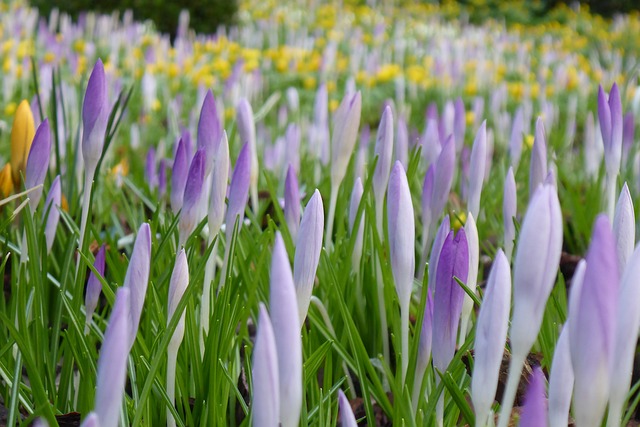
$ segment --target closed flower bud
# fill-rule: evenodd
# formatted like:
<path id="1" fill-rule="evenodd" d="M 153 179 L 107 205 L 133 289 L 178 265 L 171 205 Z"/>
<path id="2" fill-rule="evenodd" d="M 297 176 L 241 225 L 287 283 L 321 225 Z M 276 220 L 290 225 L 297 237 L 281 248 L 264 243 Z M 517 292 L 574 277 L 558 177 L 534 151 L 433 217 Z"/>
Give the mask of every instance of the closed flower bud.
<path id="1" fill-rule="evenodd" d="M 20 184 L 20 173 L 24 173 L 26 167 L 27 159 L 34 136 L 35 130 L 34 118 L 28 101 L 22 100 L 16 111 L 11 131 L 11 146 L 10 169 L 8 170 L 11 174 L 14 185 Z"/>
<path id="2" fill-rule="evenodd" d="M 211 90 L 208 90 L 205 96 L 199 118 L 197 133 L 197 145 L 198 149 L 204 149 L 205 155 L 205 177 L 209 176 L 213 168 L 215 155 L 218 149 L 218 145 L 222 136 L 222 127 L 220 123 L 216 107 L 216 103 Z"/>
<path id="3" fill-rule="evenodd" d="M 479 129 L 475 138 L 470 157 L 470 169 L 468 187 L 468 194 L 467 207 L 474 217 L 478 217 L 480 205 L 481 193 L 485 175 L 487 144 L 486 121 L 483 121 Z"/>
<path id="4" fill-rule="evenodd" d="M 338 186 L 342 181 L 345 175 L 347 166 L 354 148 L 356 142 L 358 130 L 360 124 L 361 106 L 362 101 L 360 91 L 352 95 L 346 94 L 336 113 L 335 120 L 331 142 L 331 177 L 332 187 Z"/>
<path id="5" fill-rule="evenodd" d="M 179 224 L 179 239 L 180 245 L 184 244 L 197 225 L 201 218 L 200 202 L 203 195 L 204 188 L 205 168 L 205 153 L 203 149 L 199 149 L 194 156 L 190 165 L 184 192 L 182 209 Z"/>
<path id="6" fill-rule="evenodd" d="M 92 271 L 89 277 L 87 284 L 85 299 L 86 322 L 85 325 L 85 335 L 89 332 L 90 323 L 94 312 L 97 306 L 100 294 L 102 290 L 102 286 L 100 281 L 93 271 Z M 104 243 L 100 248 L 95 258 L 94 266 L 100 276 L 104 276 L 106 247 L 105 247 Z"/>
<path id="7" fill-rule="evenodd" d="M 347 398 L 342 390 L 338 390 L 338 399 L 340 414 L 340 421 L 342 427 L 357 427 L 357 423 L 350 404 Z"/>
<path id="8" fill-rule="evenodd" d="M 131 321 L 129 325 L 129 350 L 134 344 L 138 329 L 143 308 L 149 279 L 151 256 L 151 232 L 149 224 L 145 223 L 140 226 L 124 280 L 123 287 L 130 289 L 130 317 Z"/>
<path id="9" fill-rule="evenodd" d="M 236 220 L 239 216 L 238 228 L 242 226 L 243 219 L 249 193 L 251 168 L 251 155 L 249 145 L 245 143 L 242 148 L 238 156 L 231 180 L 228 199 L 228 206 L 225 218 L 226 228 L 226 235 L 227 241 L 230 241 Z"/>
<path id="10" fill-rule="evenodd" d="M 534 143 L 532 149 L 530 168 L 530 174 L 529 185 L 530 197 L 533 197 L 533 195 L 538 186 L 544 181 L 547 176 L 547 149 L 544 125 L 542 118 L 539 117 L 536 122 L 536 126 Z"/>
<path id="11" fill-rule="evenodd" d="M 538 366 L 533 369 L 533 373 L 529 379 L 529 384 L 526 391 L 523 408 L 520 417 L 519 427 L 547 427 L 547 406 L 548 404 L 545 391 L 545 377 L 541 368 Z"/>
<path id="12" fill-rule="evenodd" d="M 286 223 L 292 238 L 295 242 L 297 236 L 300 220 L 301 213 L 300 210 L 300 198 L 298 184 L 295 171 L 291 165 L 289 165 L 285 179 L 284 196 L 284 214 Z"/>
<path id="13" fill-rule="evenodd" d="M 210 201 L 208 215 L 209 233 L 216 233 L 219 231 L 224 219 L 226 208 L 225 200 L 227 189 L 229 170 L 229 149 L 227 136 L 224 130 L 215 156 L 211 182 L 211 188 Z"/>
<path id="14" fill-rule="evenodd" d="M 38 128 L 34 137 L 29 154 L 26 167 L 25 186 L 27 189 L 43 184 L 48 171 L 49 165 L 51 146 L 51 137 L 48 120 L 46 118 Z M 30 198 L 29 204 L 33 212 L 36 209 L 40 200 L 43 190 L 40 188 L 31 192 L 29 196 Z"/>
<path id="15" fill-rule="evenodd" d="M 84 98 L 82 113 L 83 128 L 82 145 L 82 153 L 87 173 L 91 177 L 94 175 L 97 164 L 102 154 L 109 112 L 108 105 L 106 82 L 104 68 L 102 61 L 98 59 L 90 76 Z"/>
<path id="16" fill-rule="evenodd" d="M 633 202 L 626 182 L 621 191 L 615 210 L 613 222 L 613 232 L 616 243 L 619 271 L 621 275 L 626 266 L 627 260 L 632 254 L 635 244 L 635 216 Z"/>
<path id="17" fill-rule="evenodd" d="M 61 191 L 60 176 L 58 175 L 54 180 L 50 188 L 45 201 L 43 216 L 46 215 L 45 234 L 45 238 L 47 250 L 47 254 L 51 251 L 60 217 L 60 209 L 62 205 L 62 196 Z"/>
<path id="18" fill-rule="evenodd" d="M 171 193 L 170 197 L 171 201 L 171 207 L 174 214 L 176 214 L 182 209 L 185 185 L 186 185 L 189 168 L 189 161 L 186 144 L 185 140 L 181 138 L 178 144 L 172 169 L 171 184 Z"/>
<path id="19" fill-rule="evenodd" d="M 253 390 L 251 406 L 252 410 L 252 427 L 278 427 L 280 416 L 280 397 L 278 363 L 278 357 L 274 333 L 269 315 L 264 305 L 260 304 L 258 324 L 252 359 L 252 378 Z"/>

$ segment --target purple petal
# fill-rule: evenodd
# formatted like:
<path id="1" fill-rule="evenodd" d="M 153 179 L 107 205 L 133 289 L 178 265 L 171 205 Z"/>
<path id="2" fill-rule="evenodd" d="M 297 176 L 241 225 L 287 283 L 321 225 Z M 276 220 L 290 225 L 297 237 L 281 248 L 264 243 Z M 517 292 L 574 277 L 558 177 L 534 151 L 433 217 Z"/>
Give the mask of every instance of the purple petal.
<path id="1" fill-rule="evenodd" d="M 432 214 L 432 219 L 440 217 L 446 205 L 453 180 L 455 165 L 455 146 L 453 137 L 450 136 L 444 143 L 436 164 L 431 206 Z"/>
<path id="2" fill-rule="evenodd" d="M 338 390 L 338 399 L 340 414 L 340 422 L 342 427 L 357 427 L 357 423 L 350 404 L 347 398 L 342 390 Z"/>
<path id="3" fill-rule="evenodd" d="M 187 178 L 183 199 L 183 205 L 180 217 L 179 227 L 180 239 L 180 244 L 184 244 L 195 228 L 201 219 L 201 206 L 202 198 L 207 196 L 204 192 L 205 166 L 206 155 L 203 149 L 198 149 L 191 162 Z"/>
<path id="4" fill-rule="evenodd" d="M 279 423 L 280 398 L 279 387 L 278 356 L 273 328 L 265 306 L 261 302 L 260 307 L 258 325 L 252 359 L 252 377 L 253 391 L 251 404 L 253 416 L 253 427 L 277 427 Z"/>
<path id="5" fill-rule="evenodd" d="M 250 149 L 248 143 L 245 143 L 242 148 L 238 156 L 233 173 L 229 190 L 228 206 L 225 218 L 227 242 L 229 241 L 233 231 L 236 220 L 239 216 L 238 228 L 242 226 L 243 219 L 248 197 L 250 181 L 251 165 Z"/>
<path id="6" fill-rule="evenodd" d="M 457 98 L 454 104 L 454 137 L 456 149 L 459 152 L 462 148 L 464 141 L 466 126 L 466 116 L 465 107 L 463 102 L 461 98 Z"/>
<path id="7" fill-rule="evenodd" d="M 544 125 L 542 118 L 539 117 L 536 122 L 536 126 L 534 143 L 532 149 L 530 168 L 530 174 L 529 185 L 530 197 L 533 197 L 533 195 L 538 186 L 543 182 L 547 175 L 547 154 L 546 139 Z"/>
<path id="8" fill-rule="evenodd" d="M 139 229 L 125 277 L 123 286 L 130 290 L 130 303 L 131 307 L 130 312 L 129 335 L 129 350 L 133 345 L 137 333 L 145 299 L 149 278 L 151 255 L 151 233 L 149 224 L 143 223 Z"/>
<path id="9" fill-rule="evenodd" d="M 284 202 L 285 202 L 284 209 L 284 214 L 286 222 L 292 238 L 295 242 L 299 226 L 301 213 L 300 210 L 300 195 L 295 171 L 291 165 L 289 165 L 285 179 Z"/>
<path id="10" fill-rule="evenodd" d="M 209 233 L 217 233 L 220 229 L 224 219 L 226 207 L 225 198 L 226 197 L 229 172 L 229 149 L 227 135 L 224 130 L 215 157 L 212 175 L 210 201 L 208 215 Z"/>
<path id="11" fill-rule="evenodd" d="M 393 139 L 394 135 L 393 124 L 393 115 L 390 107 L 386 106 L 382 114 L 378 130 L 374 152 L 374 156 L 378 156 L 373 178 L 373 189 L 376 200 L 381 202 L 384 198 L 392 163 L 393 151 Z"/>
<path id="12" fill-rule="evenodd" d="M 88 333 L 88 328 L 99 299 L 102 290 L 102 286 L 100 281 L 93 271 L 91 271 L 87 284 L 85 299 L 86 325 L 85 333 Z M 94 266 L 100 276 L 104 276 L 106 247 L 103 243 L 96 255 L 94 263 Z"/>
<path id="13" fill-rule="evenodd" d="M 545 377 L 540 366 L 534 368 L 533 372 L 530 378 L 524 400 L 524 405 L 521 413 L 519 427 L 547 427 L 547 400 L 545 390 Z"/>
<path id="14" fill-rule="evenodd" d="M 563 426 L 568 424 L 570 408 L 574 382 L 574 375 L 571 363 L 569 340 L 569 330 L 568 323 L 565 324 L 557 341 L 550 372 L 548 390 L 549 398 L 549 424 L 552 426 Z"/>
<path id="15" fill-rule="evenodd" d="M 450 231 L 451 231 L 449 215 L 446 215 L 442 221 L 436 233 L 431 250 L 429 258 L 428 269 L 429 276 L 428 279 L 428 287 L 431 292 L 435 291 L 436 276 L 437 266 L 444 243 Z"/>
<path id="16" fill-rule="evenodd" d="M 605 151 L 609 151 L 611 148 L 611 142 L 612 120 L 610 108 L 609 104 L 607 101 L 607 97 L 601 85 L 600 85 L 598 89 L 598 115 L 601 132 L 604 145 Z"/>
<path id="17" fill-rule="evenodd" d="M 48 119 L 45 119 L 38 128 L 35 134 L 30 150 L 26 166 L 25 187 L 30 188 L 43 184 L 47 174 L 49 166 L 51 147 L 51 137 Z M 30 198 L 29 204 L 34 212 L 42 196 L 42 188 L 30 192 L 29 196 Z"/>
<path id="18" fill-rule="evenodd" d="M 222 129 L 216 108 L 216 104 L 212 91 L 208 90 L 205 96 L 199 118 L 197 133 L 197 145 L 198 149 L 204 149 L 205 153 L 205 177 L 209 175 L 213 167 L 214 157 L 217 151 L 221 136 Z"/>
<path id="19" fill-rule="evenodd" d="M 104 67 L 102 61 L 98 59 L 90 76 L 84 98 L 82 112 L 83 128 L 82 153 L 87 170 L 94 170 L 102 153 L 108 117 L 108 105 Z"/>
<path id="20" fill-rule="evenodd" d="M 58 175 L 54 180 L 48 192 L 43 213 L 43 219 L 46 214 L 45 237 L 48 254 L 50 252 L 53 244 L 60 216 L 61 197 L 62 197 L 61 191 L 60 176 Z"/>
<path id="21" fill-rule="evenodd" d="M 182 209 L 185 186 L 186 185 L 189 168 L 189 162 L 185 140 L 181 138 L 178 144 L 172 169 L 171 188 L 171 205 L 172 211 L 176 214 Z"/>
<path id="22" fill-rule="evenodd" d="M 513 169 L 514 168 L 510 167 L 506 176 L 504 184 L 503 207 L 504 237 L 505 255 L 509 261 L 511 258 L 515 237 L 515 226 L 514 222 L 517 212 L 517 199 L 516 186 Z"/>
<path id="23" fill-rule="evenodd" d="M 484 120 L 478 131 L 474 141 L 470 157 L 470 168 L 468 188 L 468 199 L 467 203 L 468 209 L 474 217 L 478 217 L 482 187 L 484 181 L 486 162 L 486 147 L 487 143 L 486 122 Z"/>

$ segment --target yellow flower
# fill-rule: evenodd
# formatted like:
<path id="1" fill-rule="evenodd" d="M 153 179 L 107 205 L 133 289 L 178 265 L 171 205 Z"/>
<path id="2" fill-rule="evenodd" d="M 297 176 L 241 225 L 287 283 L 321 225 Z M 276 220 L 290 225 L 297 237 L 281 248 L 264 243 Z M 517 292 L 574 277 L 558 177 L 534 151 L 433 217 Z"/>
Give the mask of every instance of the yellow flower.
<path id="1" fill-rule="evenodd" d="M 337 109 L 339 105 L 339 101 L 336 99 L 331 99 L 329 103 L 329 108 L 331 112 L 333 112 Z"/>
<path id="2" fill-rule="evenodd" d="M 451 225 L 453 229 L 457 232 L 461 227 L 463 227 L 466 221 L 466 213 L 463 211 L 457 212 L 453 211 L 451 216 L 452 220 L 452 224 Z"/>
<path id="3" fill-rule="evenodd" d="M 524 137 L 524 142 L 526 146 L 530 149 L 533 147 L 534 141 L 535 139 L 533 135 L 529 134 Z"/>
<path id="4" fill-rule="evenodd" d="M 0 172 L 0 197 L 4 198 L 8 196 L 14 192 L 14 187 L 12 177 L 11 165 L 7 163 Z"/>
<path id="5" fill-rule="evenodd" d="M 376 75 L 377 80 L 382 83 L 390 81 L 397 77 L 401 72 L 399 65 L 395 64 L 383 64 L 379 69 Z"/>
<path id="6" fill-rule="evenodd" d="M 303 86 L 307 89 L 312 90 L 310 89 L 315 89 L 316 85 L 316 79 L 312 76 L 307 76 L 303 81 Z"/>
<path id="7" fill-rule="evenodd" d="M 17 106 L 15 102 L 9 102 L 6 106 L 4 112 L 4 113 L 6 116 L 10 116 L 14 114 L 16 110 Z"/>
<path id="8" fill-rule="evenodd" d="M 467 111 L 465 115 L 465 121 L 467 126 L 469 126 L 473 124 L 475 120 L 475 113 L 472 111 Z"/>
<path id="9" fill-rule="evenodd" d="M 10 159 L 12 177 L 16 186 L 19 182 L 20 174 L 25 172 L 27 158 L 35 132 L 34 118 L 28 102 L 24 99 L 19 105 L 15 114 L 11 134 L 11 161 Z"/>

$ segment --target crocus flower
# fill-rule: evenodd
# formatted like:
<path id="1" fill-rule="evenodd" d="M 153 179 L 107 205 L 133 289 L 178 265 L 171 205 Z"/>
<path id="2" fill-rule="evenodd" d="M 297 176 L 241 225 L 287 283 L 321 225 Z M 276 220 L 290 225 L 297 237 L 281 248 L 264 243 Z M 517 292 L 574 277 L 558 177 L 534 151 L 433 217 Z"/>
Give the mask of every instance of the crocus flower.
<path id="1" fill-rule="evenodd" d="M 88 280 L 85 298 L 85 310 L 86 314 L 85 335 L 89 333 L 90 323 L 94 312 L 97 306 L 100 294 L 102 290 L 102 286 L 99 279 L 92 270 Z M 94 263 L 94 267 L 100 276 L 104 276 L 106 247 L 103 243 L 96 255 Z"/>
<path id="2" fill-rule="evenodd" d="M 633 202 L 626 182 L 621 191 L 616 207 L 613 222 L 613 233 L 615 238 L 617 251 L 619 272 L 622 274 L 625 268 L 628 259 L 632 254 L 635 243 L 635 216 Z"/>
<path id="3" fill-rule="evenodd" d="M 524 403 L 520 417 L 519 427 L 547 427 L 547 406 L 548 404 L 545 391 L 545 376 L 541 369 L 538 365 L 533 370 L 525 396 Z"/>
<path id="4" fill-rule="evenodd" d="M 373 189 L 375 201 L 376 213 L 376 222 L 378 234 L 382 236 L 382 232 L 384 199 L 392 163 L 394 131 L 393 128 L 393 115 L 390 106 L 387 105 L 382 114 L 378 130 L 374 152 L 374 156 L 378 156 L 373 178 Z"/>
<path id="5" fill-rule="evenodd" d="M 171 187 L 171 194 L 170 198 L 172 211 L 176 214 L 182 209 L 185 185 L 186 185 L 189 168 L 189 162 L 186 144 L 182 138 L 178 143 L 172 168 Z"/>
<path id="6" fill-rule="evenodd" d="M 529 185 L 530 197 L 532 197 L 538 186 L 543 182 L 547 175 L 547 152 L 546 139 L 544 125 L 542 118 L 538 117 L 536 124 L 535 136 L 532 150 L 530 166 L 530 172 Z"/>
<path id="7" fill-rule="evenodd" d="M 45 201 L 45 205 L 43 213 L 43 219 L 46 214 L 45 235 L 46 246 L 47 248 L 47 253 L 50 253 L 54 240 L 60 216 L 59 208 L 61 205 L 61 191 L 60 176 L 58 175 L 54 180 L 50 188 Z"/>
<path id="8" fill-rule="evenodd" d="M 304 211 L 301 222 L 296 243 L 296 250 L 294 260 L 294 270 L 293 274 L 298 302 L 299 318 L 301 326 L 306 318 L 309 305 L 316 273 L 322 248 L 322 232 L 324 228 L 324 211 L 322 198 L 317 188 L 309 201 Z"/>
<path id="9" fill-rule="evenodd" d="M 406 120 L 401 114 L 398 118 L 398 123 L 396 133 L 395 156 L 396 160 L 400 161 L 404 168 L 408 168 L 409 158 L 409 132 Z"/>
<path id="10" fill-rule="evenodd" d="M 446 205 L 453 180 L 455 165 L 455 147 L 453 138 L 450 136 L 442 146 L 442 150 L 436 162 L 431 206 L 432 214 L 432 220 L 438 218 L 442 213 Z"/>
<path id="11" fill-rule="evenodd" d="M 17 186 L 20 182 L 20 173 L 24 173 L 28 156 L 35 132 L 34 118 L 28 100 L 22 100 L 16 110 L 11 131 L 11 152 L 9 173 L 11 172 L 13 183 Z"/>
<path id="12" fill-rule="evenodd" d="M 129 288 L 123 287 L 118 289 L 115 302 L 104 337 L 97 366 L 97 377 L 95 401 L 95 411 L 101 427 L 117 427 L 119 422 L 127 370 L 127 359 L 130 351 L 129 338 L 129 332 L 131 324 L 130 310 L 131 294 Z"/>
<path id="13" fill-rule="evenodd" d="M 270 290 L 270 305 L 271 317 L 278 357 L 278 364 L 280 396 L 280 426 L 285 427 L 294 427 L 298 425 L 301 411 L 303 390 L 302 365 L 302 348 L 296 292 L 288 257 L 281 234 L 277 232 L 272 256 Z"/>
<path id="14" fill-rule="evenodd" d="M 623 124 L 623 116 L 620 95 L 617 85 L 614 83 L 612 87 L 607 101 L 605 93 L 601 86 L 599 86 L 598 97 L 598 114 L 604 149 L 606 176 L 607 211 L 609 218 L 613 217 L 614 211 L 616 188 L 616 181 L 620 168 L 622 152 Z"/>
<path id="15" fill-rule="evenodd" d="M 571 360 L 569 341 L 569 336 L 568 323 L 565 323 L 557 342 L 554 352 L 549 379 L 548 393 L 549 397 L 549 413 L 548 418 L 550 427 L 566 427 L 568 422 L 569 413 L 574 382 L 574 375 Z"/>
<path id="16" fill-rule="evenodd" d="M 123 287 L 130 289 L 130 315 L 129 332 L 128 336 L 129 340 L 129 351 L 133 345 L 138 329 L 149 279 L 149 275 L 151 258 L 151 232 L 149 224 L 145 223 L 140 226 L 124 280 Z"/>
<path id="17" fill-rule="evenodd" d="M 51 137 L 48 119 L 45 119 L 40 125 L 35 133 L 27 161 L 25 181 L 25 188 L 31 188 L 43 184 L 47 174 L 49 166 L 51 147 Z M 36 209 L 40 200 L 43 190 L 40 188 L 31 192 L 29 196 L 30 198 L 29 204 L 32 211 Z"/>
<path id="18" fill-rule="evenodd" d="M 435 170 L 435 166 L 433 163 L 427 170 L 423 183 L 421 202 L 422 214 L 421 212 L 422 228 L 422 254 L 420 263 L 417 269 L 417 274 L 418 280 L 422 278 L 428 254 L 429 245 L 431 244 L 432 226 L 434 220 L 431 207 Z"/>
<path id="19" fill-rule="evenodd" d="M 187 177 L 183 199 L 183 205 L 180 216 L 179 225 L 179 245 L 184 245 L 187 239 L 191 234 L 200 220 L 200 200 L 203 195 L 205 174 L 205 160 L 206 155 L 203 149 L 198 149 L 192 160 Z"/>
<path id="20" fill-rule="evenodd" d="M 517 199 L 516 186 L 513 169 L 514 168 L 510 167 L 505 178 L 504 186 L 503 207 L 504 237 L 505 254 L 508 260 L 511 260 L 515 237 L 515 226 L 514 222 L 517 212 Z"/>
<path id="21" fill-rule="evenodd" d="M 237 108 L 237 123 L 241 144 L 248 144 L 250 159 L 250 177 L 251 199 L 254 212 L 258 212 L 258 188 L 259 168 L 256 143 L 256 132 L 253 111 L 248 100 L 244 98 L 239 101 Z"/>
<path id="22" fill-rule="evenodd" d="M 409 309 L 415 266 L 415 250 L 414 246 L 415 236 L 414 215 L 411 195 L 405 172 L 400 162 L 396 160 L 389 179 L 387 203 L 389 247 L 391 264 L 396 290 L 400 304 L 402 340 L 402 379 L 406 378 L 409 355 L 408 351 L 409 315 Z"/>
<path id="23" fill-rule="evenodd" d="M 204 149 L 205 155 L 205 177 L 208 177 L 213 168 L 215 155 L 222 136 L 222 127 L 219 120 L 216 108 L 216 104 L 212 91 L 208 90 L 203 101 L 198 123 L 197 136 L 197 145 L 198 149 Z"/>
<path id="24" fill-rule="evenodd" d="M 336 112 L 333 132 L 331 140 L 331 192 L 329 210 L 329 215 L 325 238 L 327 246 L 331 247 L 331 242 L 333 223 L 335 212 L 335 206 L 337 202 L 338 189 L 345 175 L 348 164 L 356 142 L 358 129 L 360 124 L 361 106 L 362 103 L 360 91 L 352 95 L 346 94 Z"/>
<path id="25" fill-rule="evenodd" d="M 174 315 L 178 305 L 186 290 L 189 282 L 189 275 L 187 259 L 184 248 L 182 248 L 177 256 L 170 280 L 168 296 L 168 304 L 167 325 Z M 177 354 L 185 332 L 185 314 L 183 311 L 171 338 L 167 351 L 168 362 L 167 365 L 167 382 L 166 389 L 170 402 L 173 404 L 175 400 L 175 381 Z M 175 427 L 176 424 L 171 411 L 167 408 L 167 423 L 169 427 Z"/>
<path id="26" fill-rule="evenodd" d="M 453 278 L 456 277 L 463 282 L 467 281 L 469 266 L 469 250 L 465 231 L 462 227 L 455 236 L 453 230 L 449 232 L 445 240 L 439 257 L 436 274 L 434 302 L 433 325 L 433 354 L 434 366 L 442 372 L 444 372 L 452 358 L 454 353 L 458 328 L 464 295 L 464 291 Z"/>
<path id="27" fill-rule="evenodd" d="M 251 154 L 249 145 L 245 142 L 238 156 L 231 180 L 229 191 L 228 207 L 225 217 L 227 241 L 230 241 L 236 219 L 240 218 L 238 225 L 239 229 L 242 224 L 248 197 L 251 177 Z"/>
<path id="28" fill-rule="evenodd" d="M 109 111 L 108 110 L 108 104 L 106 82 L 104 68 L 102 61 L 98 59 L 90 76 L 84 98 L 82 113 L 83 128 L 82 145 L 82 153 L 85 165 L 86 172 L 86 176 L 93 178 L 97 164 L 102 154 Z"/>
<path id="29" fill-rule="evenodd" d="M 363 193 L 363 184 L 359 176 L 354 183 L 354 187 L 351 194 L 349 212 L 349 229 L 352 234 L 356 232 L 356 238 L 352 255 L 352 265 L 357 274 L 360 270 L 360 263 L 362 254 L 363 246 L 364 221 L 361 219 L 358 230 L 354 230 L 357 211 L 360 204 Z"/>
<path id="30" fill-rule="evenodd" d="M 498 383 L 499 372 L 503 356 L 508 327 L 511 296 L 511 278 L 509 262 L 501 248 L 497 253 L 490 272 L 484 297 L 477 320 L 474 348 L 474 367 L 471 388 L 471 394 L 476 416 L 476 426 L 486 426 Z"/>
<path id="31" fill-rule="evenodd" d="M 418 354 L 416 362 L 416 369 L 414 379 L 414 389 L 412 399 L 413 407 L 417 408 L 420 390 L 421 390 L 423 379 L 431 357 L 433 330 L 433 298 L 430 290 L 426 288 L 427 298 L 423 319 L 422 327 L 420 331 L 418 350 Z"/>
<path id="32" fill-rule="evenodd" d="M 517 170 L 522 150 L 523 135 L 524 129 L 524 112 L 522 107 L 520 107 L 515 111 L 513 122 L 508 149 L 509 156 L 511 161 L 511 167 L 515 170 Z"/>
<path id="33" fill-rule="evenodd" d="M 506 427 L 511 411 L 520 375 L 525 359 L 538 335 L 547 300 L 554 284 L 560 259 L 562 244 L 562 219 L 560 206 L 555 187 L 544 183 L 536 191 L 531 199 L 520 230 L 513 275 L 513 315 L 510 332 L 512 354 L 507 385 L 502 401 L 499 427 Z"/>
<path id="34" fill-rule="evenodd" d="M 265 306 L 260 303 L 258 325 L 252 360 L 252 382 L 253 386 L 252 401 L 252 426 L 257 427 L 278 427 L 280 416 L 280 398 L 278 356 L 274 333 L 270 318 Z"/>
<path id="35" fill-rule="evenodd" d="M 437 267 L 441 251 L 448 234 L 451 230 L 449 215 L 445 215 L 436 233 L 429 258 L 428 269 L 429 276 L 428 277 L 428 287 L 431 292 L 435 292 L 436 275 Z"/>
<path id="36" fill-rule="evenodd" d="M 295 242 L 299 226 L 301 213 L 300 210 L 300 198 L 298 184 L 295 171 L 291 165 L 289 165 L 285 179 L 284 200 L 284 214 L 286 223 L 292 238 Z"/>
<path id="37" fill-rule="evenodd" d="M 347 398 L 342 390 L 338 390 L 338 399 L 340 414 L 340 421 L 342 427 L 357 427 L 357 423 L 350 404 Z"/>
<path id="38" fill-rule="evenodd" d="M 427 168 L 431 166 L 439 156 L 441 149 L 440 136 L 439 138 L 438 130 L 437 119 L 427 118 L 425 130 L 422 138 L 423 154 Z"/>
<path id="39" fill-rule="evenodd" d="M 479 240 L 477 226 L 473 214 L 469 212 L 464 226 L 465 234 L 467 239 L 469 251 L 469 268 L 467 280 L 465 284 L 472 292 L 476 293 L 479 264 Z M 465 293 L 461 317 L 459 342 L 459 346 L 463 345 L 465 341 L 468 329 L 468 324 L 474 303 L 470 296 Z"/>
<path id="40" fill-rule="evenodd" d="M 574 415 L 578 426 L 599 426 L 603 417 L 609 396 L 610 376 L 610 369 L 614 354 L 615 336 L 615 322 L 619 276 L 615 251 L 615 242 L 607 216 L 601 214 L 596 219 L 591 242 L 586 257 L 587 264 L 583 282 L 574 313 L 570 313 L 569 334 L 572 364 L 575 376 L 574 399 Z"/>
<path id="41" fill-rule="evenodd" d="M 636 341 L 633 337 L 637 337 L 640 329 L 640 310 L 638 304 L 640 300 L 640 283 L 637 279 L 640 275 L 640 246 L 638 246 L 629 258 L 621 280 L 620 289 L 617 299 L 617 308 L 615 312 L 615 331 L 613 357 L 611 361 L 611 372 L 608 425 L 620 425 L 623 406 L 631 383 L 636 346 Z M 602 282 L 600 286 L 606 286 Z"/>
<path id="42" fill-rule="evenodd" d="M 95 412 L 90 412 L 87 416 L 83 421 L 81 425 L 81 427 L 100 427 L 101 425 L 99 421 L 98 416 Z M 48 426 L 48 424 L 36 424 L 33 426 L 40 427 Z"/>
<path id="43" fill-rule="evenodd" d="M 166 193 L 166 166 L 167 164 L 166 159 L 162 159 L 159 161 L 157 178 L 158 184 L 158 194 L 160 198 L 163 198 Z"/>
<path id="44" fill-rule="evenodd" d="M 487 135 L 486 128 L 486 121 L 483 121 L 476 135 L 473 145 L 470 157 L 470 169 L 468 185 L 468 192 L 467 207 L 474 217 L 478 217 L 482 187 L 484 181 L 486 162 Z"/>
<path id="45" fill-rule="evenodd" d="M 0 172 L 0 195 L 4 198 L 9 196 L 13 193 L 14 189 L 14 185 L 12 175 L 12 171 L 11 164 L 7 162 Z"/>

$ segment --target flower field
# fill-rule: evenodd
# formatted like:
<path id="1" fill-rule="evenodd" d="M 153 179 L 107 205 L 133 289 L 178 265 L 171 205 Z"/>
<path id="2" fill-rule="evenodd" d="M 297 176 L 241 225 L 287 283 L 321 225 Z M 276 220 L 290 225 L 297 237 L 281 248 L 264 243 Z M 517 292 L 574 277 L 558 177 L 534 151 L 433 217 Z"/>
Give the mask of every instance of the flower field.
<path id="1" fill-rule="evenodd" d="M 75 21 L 58 11 L 45 18 L 19 0 L 0 0 L 0 269 L 4 290 L 0 298 L 0 425 L 77 426 L 466 426 L 637 426 L 640 379 L 636 350 L 640 326 L 640 249 L 636 247 L 635 203 L 640 196 L 640 153 L 635 122 L 640 120 L 639 58 L 640 14 L 620 15 L 608 20 L 579 7 L 555 7 L 545 18 L 526 24 L 495 18 L 471 25 L 472 10 L 448 0 L 441 3 L 241 0 L 237 26 L 196 35 L 183 12 L 174 41 L 127 13 L 109 15 L 83 14 Z M 500 14 L 513 16 L 525 2 L 500 5 Z"/>

